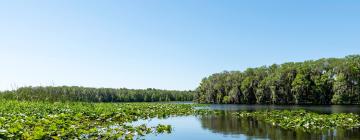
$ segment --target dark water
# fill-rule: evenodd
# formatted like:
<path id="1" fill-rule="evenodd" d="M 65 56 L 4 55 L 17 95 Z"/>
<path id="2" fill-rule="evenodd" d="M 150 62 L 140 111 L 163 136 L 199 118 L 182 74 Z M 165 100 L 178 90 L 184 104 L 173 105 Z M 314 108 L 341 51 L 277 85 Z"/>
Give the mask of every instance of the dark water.
<path id="1" fill-rule="evenodd" d="M 148 139 L 159 140 L 220 140 L 237 139 L 244 140 L 261 139 L 284 140 L 313 140 L 311 139 L 320 140 L 334 139 L 347 140 L 360 140 L 360 129 L 355 129 L 347 130 L 341 129 L 321 131 L 306 132 L 299 130 L 286 130 L 269 124 L 264 122 L 251 119 L 240 119 L 232 117 L 231 113 L 235 111 L 244 110 L 251 111 L 269 109 L 304 109 L 314 111 L 321 113 L 337 113 L 346 112 L 359 113 L 360 109 L 359 106 L 272 106 L 250 105 L 210 105 L 209 109 L 223 110 L 220 115 L 196 116 L 172 117 L 165 119 L 142 120 L 134 123 L 137 124 L 146 124 L 151 126 L 155 126 L 158 124 L 170 124 L 173 128 L 173 132 L 170 134 L 148 135 L 142 138 Z"/>
<path id="2" fill-rule="evenodd" d="M 360 114 L 360 105 L 209 105 L 209 107 L 203 107 L 206 108 L 216 110 L 235 111 L 248 111 L 267 110 L 281 110 L 288 109 L 286 110 L 302 109 L 314 112 L 320 113 L 324 113 L 328 114 L 329 113 L 353 113 Z"/>

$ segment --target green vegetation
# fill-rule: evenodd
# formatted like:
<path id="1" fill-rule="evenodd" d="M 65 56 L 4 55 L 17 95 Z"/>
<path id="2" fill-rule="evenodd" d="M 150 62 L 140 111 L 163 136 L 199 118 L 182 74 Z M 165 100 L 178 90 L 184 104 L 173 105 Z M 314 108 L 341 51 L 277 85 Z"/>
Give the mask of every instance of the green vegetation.
<path id="1" fill-rule="evenodd" d="M 13 91 L 0 92 L 0 139 L 134 139 L 152 133 L 172 133 L 172 126 L 160 124 L 152 128 L 145 125 L 134 126 L 130 123 L 139 119 L 162 118 L 173 116 L 198 115 L 208 120 L 225 118 L 220 116 L 222 111 L 199 110 L 194 108 L 201 105 L 154 103 L 113 103 L 117 102 L 147 102 L 170 101 L 190 101 L 194 100 L 200 103 L 237 104 L 360 104 L 360 55 L 353 55 L 342 58 L 333 58 L 278 65 L 265 66 L 258 68 L 249 68 L 243 72 L 237 71 L 217 73 L 203 79 L 196 91 L 184 91 L 149 89 L 131 89 L 91 88 L 70 86 L 54 87 L 23 87 Z M 290 111 L 286 110 L 278 111 L 272 111 L 240 112 L 232 113 L 231 117 L 236 117 L 262 123 L 281 128 L 306 131 L 335 129 L 340 128 L 347 129 L 360 127 L 360 116 L 353 114 L 318 114 L 302 110 Z M 247 124 L 243 120 L 242 124 Z"/>
<path id="2" fill-rule="evenodd" d="M 255 117 L 246 117 L 248 112 L 244 112 L 235 113 L 231 111 L 224 111 L 215 115 L 204 115 L 200 116 L 201 126 L 212 132 L 218 133 L 226 135 L 245 135 L 251 139 L 260 139 L 283 140 L 329 140 L 327 139 L 334 140 L 340 139 L 353 140 L 358 140 L 360 136 L 359 128 L 351 128 L 353 129 L 344 128 L 328 129 L 324 128 L 323 130 L 317 129 L 311 129 L 291 128 L 285 129 L 282 127 L 275 125 L 274 126 L 271 122 L 267 122 L 263 120 L 259 120 Z M 286 116 L 284 115 L 280 115 L 278 116 L 272 116 L 275 117 Z M 242 118 L 240 115 L 239 117 L 240 113 L 244 114 Z M 312 127 L 310 122 L 308 127 Z M 304 121 L 305 119 L 299 119 Z M 302 110 L 298 112 L 303 112 Z M 324 116 L 327 117 L 328 115 Z"/>
<path id="3" fill-rule="evenodd" d="M 172 133 L 172 126 L 164 124 L 158 124 L 157 126 L 149 127 L 144 124 L 135 126 L 131 122 L 142 119 L 157 118 L 164 118 L 174 116 L 198 115 L 202 118 L 209 116 L 222 116 L 221 111 L 213 111 L 201 109 L 198 110 L 194 108 L 202 105 L 186 104 L 148 103 L 97 103 L 75 102 L 51 102 L 17 101 L 1 100 L 0 109 L 0 139 L 128 139 L 141 138 L 141 136 L 152 133 Z M 241 118 L 254 119 L 276 126 L 288 129 L 301 129 L 305 131 L 317 129 L 356 128 L 360 126 L 360 119 L 358 115 L 350 114 L 317 114 L 301 110 L 299 111 L 269 111 L 247 112 L 241 112 L 233 113 L 232 116 Z"/>
<path id="4" fill-rule="evenodd" d="M 172 128 L 168 125 L 159 125 L 153 128 L 142 125 L 134 127 L 129 123 L 141 119 L 156 118 L 154 117 L 162 118 L 172 116 L 190 115 L 203 114 L 207 112 L 203 110 L 193 110 L 194 105 L 184 104 L 172 104 L 150 103 L 61 103 L 57 102 L 53 103 L 18 101 L 11 101 L 1 100 L 0 109 L 0 139 L 6 139 L 10 138 L 15 139 L 73 139 L 77 138 L 82 139 L 114 139 L 118 138 L 127 139 L 131 139 L 151 133 L 170 133 Z"/>
<path id="5" fill-rule="evenodd" d="M 119 89 L 105 88 L 94 88 L 78 87 L 74 86 L 70 87 L 68 86 L 54 87 L 48 86 L 50 87 L 23 87 L 18 89 L 14 91 L 6 91 L 0 94 L 0 98 L 16 100 L 33 101 L 52 101 L 50 102 L 59 101 L 70 101 L 93 102 L 147 102 L 170 101 L 192 101 L 194 93 L 191 91 L 160 90 L 158 89 L 129 89 L 123 88 Z"/>
<path id="6" fill-rule="evenodd" d="M 347 114 L 343 113 L 337 114 L 320 114 L 309 112 L 302 110 L 289 111 L 287 110 L 275 110 L 273 111 L 268 111 L 246 112 L 239 112 L 232 114 L 241 118 L 253 118 L 264 121 L 271 124 L 275 126 L 279 126 L 286 129 L 300 129 L 304 131 L 308 131 L 328 129 L 343 128 L 347 129 L 352 128 L 360 128 L 360 117 L 357 115 L 351 113 Z"/>
<path id="7" fill-rule="evenodd" d="M 314 61 L 309 61 L 293 63 L 287 63 L 279 65 L 264 66 L 257 68 L 249 68 L 243 72 L 236 71 L 217 73 L 203 79 L 196 91 L 195 100 L 200 103 L 233 104 L 360 104 L 360 55 L 352 55 L 344 58 L 336 58 L 322 59 Z"/>

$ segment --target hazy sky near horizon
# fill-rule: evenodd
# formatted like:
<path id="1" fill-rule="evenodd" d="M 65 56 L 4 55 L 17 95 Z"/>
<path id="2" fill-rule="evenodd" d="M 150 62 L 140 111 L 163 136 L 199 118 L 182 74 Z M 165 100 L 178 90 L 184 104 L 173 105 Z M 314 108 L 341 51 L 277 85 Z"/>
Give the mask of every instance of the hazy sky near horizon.
<path id="1" fill-rule="evenodd" d="M 243 70 L 247 68 L 291 61 L 301 61 L 326 57 L 342 57 L 352 54 L 360 54 L 360 1 L 356 0 L 304 0 L 300 1 L 278 0 L 166 0 L 108 0 L 104 1 L 86 0 L 0 0 L 0 90 L 9 89 L 20 86 L 71 85 L 99 87 L 111 87 L 177 89 L 181 90 L 195 89 L 203 77 L 226 70 Z"/>

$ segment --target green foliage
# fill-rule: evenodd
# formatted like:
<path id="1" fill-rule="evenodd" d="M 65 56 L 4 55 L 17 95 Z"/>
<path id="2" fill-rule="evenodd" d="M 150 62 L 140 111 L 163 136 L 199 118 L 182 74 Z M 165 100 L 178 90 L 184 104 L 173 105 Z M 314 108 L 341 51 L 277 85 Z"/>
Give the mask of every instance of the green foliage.
<path id="1" fill-rule="evenodd" d="M 146 102 L 169 101 L 193 101 L 194 92 L 190 91 L 161 90 L 157 89 L 129 89 L 123 88 L 119 89 L 105 88 L 95 88 L 77 87 L 75 86 L 71 87 L 67 86 L 55 87 L 47 86 L 49 87 L 22 87 L 14 91 L 7 91 L 3 93 L 0 93 L 0 98 L 17 100 L 30 101 L 49 101 L 53 102 L 60 101 L 69 101 L 92 102 Z"/>
<path id="2" fill-rule="evenodd" d="M 129 123 L 138 119 L 161 118 L 172 116 L 193 115 L 207 114 L 211 111 L 204 110 L 194 110 L 194 105 L 184 104 L 143 103 L 81 103 L 77 102 L 63 103 L 57 102 L 53 103 L 39 102 L 15 101 L 0 100 L 0 139 L 120 139 L 133 139 L 151 133 L 170 133 L 173 128 L 169 125 L 164 125 L 160 124 L 155 127 L 148 127 L 145 125 L 133 126 Z"/>
<path id="3" fill-rule="evenodd" d="M 344 74 L 340 73 L 337 77 L 334 83 L 334 89 L 335 93 L 333 97 L 332 102 L 335 104 L 350 104 L 351 98 L 351 92 L 349 90 L 349 84 L 347 82 L 346 78 Z"/>
<path id="4" fill-rule="evenodd" d="M 343 113 L 337 114 L 320 114 L 309 112 L 302 110 L 295 110 L 291 111 L 287 110 L 276 110 L 272 111 L 268 111 L 246 112 L 237 112 L 232 115 L 242 118 L 254 118 L 258 120 L 264 121 L 273 125 L 281 127 L 287 129 L 300 129 L 304 131 L 323 130 L 341 128 L 347 128 L 345 129 L 354 128 L 360 128 L 360 118 L 358 115 L 350 113 L 348 114 Z"/>
<path id="5" fill-rule="evenodd" d="M 171 125 L 161 125 L 161 124 L 157 126 L 156 129 L 157 133 L 171 133 L 172 129 Z"/>
<path id="6" fill-rule="evenodd" d="M 204 109 L 194 109 L 203 105 L 151 103 L 97 103 L 75 102 L 38 102 L 18 101 L 0 100 L 0 139 L 137 139 L 145 135 L 152 133 L 172 133 L 172 126 L 161 124 L 153 127 L 149 127 L 144 124 L 138 126 L 134 126 L 130 123 L 139 119 L 160 118 L 175 116 L 198 115 L 202 117 L 207 116 L 214 116 L 221 115 L 222 111 L 216 111 Z M 232 113 L 233 116 L 243 118 L 251 118 L 267 122 L 267 123 L 287 129 L 300 129 L 304 131 L 311 131 L 315 129 L 352 128 L 356 128 L 360 126 L 360 119 L 358 115 L 352 114 L 319 114 L 308 112 L 301 110 L 295 111 L 268 111 L 246 112 L 240 112 Z M 231 97 L 226 97 L 223 99 L 228 99 Z"/>
<path id="7" fill-rule="evenodd" d="M 223 100 L 222 102 L 226 104 L 229 103 L 230 103 L 230 97 L 229 96 L 225 96 L 224 95 Z"/>
<path id="8" fill-rule="evenodd" d="M 225 103 L 236 104 L 360 104 L 360 55 L 353 55 L 343 58 L 335 58 L 321 59 L 314 61 L 309 61 L 293 63 L 286 63 L 279 65 L 264 66 L 257 68 L 250 68 L 244 71 L 245 72 L 236 71 L 217 73 L 203 79 L 196 91 L 195 98 L 194 100 L 200 103 L 214 103 L 221 104 Z"/>

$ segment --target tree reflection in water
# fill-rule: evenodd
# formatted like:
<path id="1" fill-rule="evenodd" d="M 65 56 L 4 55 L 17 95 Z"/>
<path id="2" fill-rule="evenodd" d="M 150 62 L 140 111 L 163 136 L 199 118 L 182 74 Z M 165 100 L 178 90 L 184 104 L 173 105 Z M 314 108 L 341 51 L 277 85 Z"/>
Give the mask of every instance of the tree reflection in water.
<path id="1" fill-rule="evenodd" d="M 286 130 L 269 124 L 262 121 L 258 121 L 254 119 L 250 118 L 245 119 L 241 118 L 232 117 L 231 112 L 224 111 L 217 115 L 212 115 L 204 116 L 200 117 L 201 125 L 203 129 L 207 129 L 215 133 L 220 133 L 226 135 L 235 136 L 241 134 L 245 135 L 249 137 L 249 139 L 256 138 L 260 138 L 282 140 L 286 140 L 297 139 L 301 140 L 320 139 L 331 139 L 329 140 L 335 139 L 356 140 L 360 140 L 360 129 L 355 129 L 347 130 L 341 129 L 331 130 L 317 131 L 305 132 L 301 130 Z"/>

